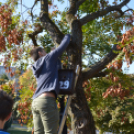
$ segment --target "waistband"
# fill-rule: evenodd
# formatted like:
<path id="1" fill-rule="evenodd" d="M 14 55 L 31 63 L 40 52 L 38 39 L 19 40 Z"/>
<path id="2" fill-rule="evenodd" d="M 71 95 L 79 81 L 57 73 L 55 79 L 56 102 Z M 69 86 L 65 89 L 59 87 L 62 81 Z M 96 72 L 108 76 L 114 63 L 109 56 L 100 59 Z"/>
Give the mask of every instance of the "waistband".
<path id="1" fill-rule="evenodd" d="M 55 101 L 57 100 L 53 97 L 47 96 L 40 96 L 36 98 L 32 101 L 40 100 L 38 99 L 43 99 L 46 100 L 44 99 L 50 100 L 54 100 Z"/>

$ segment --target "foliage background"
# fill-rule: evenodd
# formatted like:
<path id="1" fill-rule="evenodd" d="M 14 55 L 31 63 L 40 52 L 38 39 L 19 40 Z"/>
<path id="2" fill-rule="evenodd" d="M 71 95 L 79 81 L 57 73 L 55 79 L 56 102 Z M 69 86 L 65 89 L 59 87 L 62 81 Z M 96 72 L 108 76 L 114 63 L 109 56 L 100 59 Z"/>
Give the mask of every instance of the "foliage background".
<path id="1" fill-rule="evenodd" d="M 114 74 L 114 77 L 119 77 L 120 79 L 116 84 L 110 78 L 110 75 L 107 75 L 110 79 L 102 78 L 95 78 L 88 80 L 87 85 L 84 85 L 85 91 L 85 95 L 87 98 L 88 103 L 94 117 L 96 123 L 96 127 L 102 132 L 107 131 L 118 133 L 120 131 L 123 133 L 133 133 L 133 105 L 133 81 L 132 83 L 133 76 L 128 76 L 122 73 L 122 72 L 119 68 L 117 71 L 110 69 L 105 69 L 105 70 Z M 31 16 L 30 9 L 26 10 L 27 16 L 26 15 L 27 20 L 24 19 L 25 15 L 21 13 L 23 12 L 22 9 L 20 13 L 16 10 L 18 5 L 21 5 L 20 1 L 15 0 L 11 7 L 13 11 L 11 28 L 12 30 L 17 27 L 17 29 L 23 33 L 23 42 L 21 39 L 21 45 L 14 45 L 13 43 L 11 47 L 7 42 L 7 51 L 3 52 L 3 54 L 5 57 L 4 62 L 6 66 L 15 66 L 26 71 L 19 79 L 20 85 L 20 99 L 18 109 L 21 115 L 21 120 L 18 121 L 21 123 L 27 123 L 30 127 L 32 124 L 31 103 L 31 99 L 36 87 L 36 83 L 31 71 L 26 69 L 33 63 L 29 57 L 29 53 L 33 46 L 30 38 L 28 35 L 33 33 L 35 29 L 40 28 L 42 26 L 38 17 L 35 13 L 33 17 L 33 23 L 31 20 Z M 132 24 L 129 25 L 126 20 L 127 15 L 116 19 L 112 16 L 117 13 L 112 12 L 104 16 L 89 22 L 82 27 L 83 36 L 82 53 L 82 58 L 83 62 L 82 67 L 83 69 L 96 63 L 106 55 L 110 51 L 113 44 L 119 43 L 118 40 L 118 36 L 121 36 L 124 28 L 128 30 L 132 28 Z M 52 21 L 56 23 L 59 29 L 65 34 L 71 32 L 68 24 L 66 20 L 66 15 L 68 8 L 67 8 L 62 12 L 57 10 L 56 6 L 52 5 L 50 0 L 50 10 L 49 14 Z M 120 96 L 112 97 L 110 95 L 106 98 L 103 97 L 103 93 L 106 92 L 109 86 L 119 84 L 117 83 L 121 83 L 123 90 L 129 90 L 131 87 L 130 93 L 121 100 Z M 98 8 L 103 8 L 99 5 L 97 0 L 91 1 L 89 2 L 87 1 L 81 5 L 77 14 L 76 13 L 76 18 L 79 18 L 90 13 L 94 12 L 98 10 Z M 37 43 L 45 48 L 46 52 L 50 52 L 51 48 L 57 45 L 53 43 L 49 33 L 43 30 L 43 33 L 36 36 Z M 13 89 L 12 84 L 7 85 L 2 85 L 3 89 L 11 92 Z M 62 58 L 62 62 L 65 66 L 67 63 L 67 56 L 65 53 Z M 108 4 L 106 0 L 103 6 L 107 8 Z M 61 20 L 56 19 L 61 14 Z M 133 53 L 131 53 L 131 60 L 133 60 Z M 60 4 L 64 1 L 63 0 L 59 0 Z M 125 60 L 124 58 L 121 54 L 121 59 Z M 5 38 L 9 35 L 4 34 Z M 24 22 L 19 21 L 22 19 Z M 7 2 L 11 2 L 10 0 Z"/>

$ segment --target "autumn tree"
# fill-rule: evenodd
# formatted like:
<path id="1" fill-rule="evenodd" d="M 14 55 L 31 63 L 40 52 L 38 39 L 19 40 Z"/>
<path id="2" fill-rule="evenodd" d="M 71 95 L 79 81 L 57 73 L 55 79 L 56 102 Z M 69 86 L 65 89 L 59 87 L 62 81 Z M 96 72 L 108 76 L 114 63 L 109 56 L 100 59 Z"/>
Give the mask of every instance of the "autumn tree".
<path id="1" fill-rule="evenodd" d="M 68 67 L 75 69 L 76 65 L 80 65 L 81 69 L 78 81 L 76 86 L 75 93 L 73 97 L 69 111 L 69 114 L 71 118 L 72 128 L 75 134 L 95 134 L 95 126 L 93 118 L 85 96 L 83 88 L 86 86 L 82 85 L 90 79 L 98 77 L 103 77 L 109 74 L 112 81 L 115 81 L 113 71 L 117 69 L 121 71 L 122 64 L 124 55 L 128 65 L 131 64 L 134 47 L 133 46 L 133 40 L 134 30 L 132 29 L 134 17 L 133 16 L 133 10 L 129 8 L 125 11 L 121 9 L 128 4 L 132 0 L 114 0 L 111 5 L 107 0 L 69 0 L 69 8 L 64 10 L 63 12 L 60 12 L 54 4 L 52 0 L 36 0 L 34 4 L 31 7 L 28 12 L 31 17 L 31 21 L 20 22 L 20 15 L 14 15 L 15 7 L 19 4 L 17 0 L 12 1 L 8 0 L 8 4 L 0 6 L 0 21 L 1 31 L 0 40 L 1 38 L 0 47 L 0 51 L 4 53 L 4 57 L 2 61 L 5 66 L 15 65 L 21 68 L 26 69 L 27 65 L 31 63 L 28 59 L 31 46 L 43 46 L 48 53 L 50 51 L 50 47 L 59 45 L 62 39 L 66 33 L 71 33 L 71 40 L 69 46 L 66 51 L 63 57 L 63 63 L 65 67 L 68 63 Z M 37 2 L 41 5 L 40 15 L 38 16 L 34 15 L 33 9 Z M 122 28 L 124 27 L 130 28 L 128 32 L 125 32 L 122 36 Z M 57 15 L 61 15 L 61 20 L 56 20 Z M 49 9 L 53 6 L 53 11 L 49 13 Z M 104 98 L 110 94 L 107 93 L 103 94 Z M 29 39 L 31 39 L 33 45 L 30 46 Z M 22 4 L 23 0 L 21 0 L 21 4 L 26 7 L 27 6 Z M 115 87 L 121 90 L 121 84 L 120 87 Z M 94 57 L 96 56 L 100 57 L 97 59 Z M 83 62 L 84 58 L 87 62 Z M 61 3 L 65 0 L 60 0 Z M 115 89 L 113 86 L 111 90 Z M 90 89 L 91 87 L 87 88 Z"/>
<path id="2" fill-rule="evenodd" d="M 7 75 L 6 74 L 2 74 L 0 77 L 0 85 L 1 85 L 8 81 L 9 79 Z"/>

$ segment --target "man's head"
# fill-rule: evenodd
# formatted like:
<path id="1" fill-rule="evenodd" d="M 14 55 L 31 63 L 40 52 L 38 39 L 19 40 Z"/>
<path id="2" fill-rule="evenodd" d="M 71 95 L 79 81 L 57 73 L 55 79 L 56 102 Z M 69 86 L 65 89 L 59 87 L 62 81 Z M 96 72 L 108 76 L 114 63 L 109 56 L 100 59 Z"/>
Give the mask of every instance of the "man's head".
<path id="1" fill-rule="evenodd" d="M 12 111 L 13 103 L 13 99 L 10 97 L 12 96 L 10 96 L 4 91 L 0 89 L 0 119 L 1 121 L 8 120 L 10 118 Z"/>
<path id="2" fill-rule="evenodd" d="M 33 48 L 30 52 L 30 54 L 34 61 L 36 61 L 41 57 L 46 55 L 46 54 L 45 50 L 41 47 L 37 47 Z"/>

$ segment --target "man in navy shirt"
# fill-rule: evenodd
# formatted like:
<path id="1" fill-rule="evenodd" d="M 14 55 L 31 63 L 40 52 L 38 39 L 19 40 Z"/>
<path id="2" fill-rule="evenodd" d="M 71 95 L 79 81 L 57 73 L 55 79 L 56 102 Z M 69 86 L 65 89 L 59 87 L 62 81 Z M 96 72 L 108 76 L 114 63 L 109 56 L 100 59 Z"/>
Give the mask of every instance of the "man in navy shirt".
<path id="1" fill-rule="evenodd" d="M 3 130 L 3 129 L 6 122 L 7 121 L 9 120 L 12 114 L 13 100 L 12 99 L 7 93 L 0 89 L 0 134 L 10 134 L 6 132 Z"/>
<path id="2" fill-rule="evenodd" d="M 35 92 L 33 96 L 32 109 L 33 114 L 34 130 L 34 134 L 57 134 L 59 121 L 59 115 L 56 103 L 56 99 L 59 92 L 58 73 L 59 68 L 60 70 L 60 63 L 59 59 L 58 59 L 65 50 L 69 44 L 70 40 L 70 35 L 68 34 L 66 35 L 65 35 L 58 48 L 47 54 L 45 52 L 43 48 L 39 47 L 34 48 L 30 53 L 31 56 L 35 62 L 32 67 L 34 76 L 35 76 L 37 83 L 37 87 Z"/>

